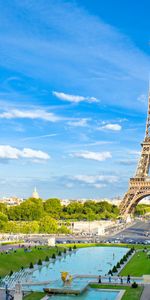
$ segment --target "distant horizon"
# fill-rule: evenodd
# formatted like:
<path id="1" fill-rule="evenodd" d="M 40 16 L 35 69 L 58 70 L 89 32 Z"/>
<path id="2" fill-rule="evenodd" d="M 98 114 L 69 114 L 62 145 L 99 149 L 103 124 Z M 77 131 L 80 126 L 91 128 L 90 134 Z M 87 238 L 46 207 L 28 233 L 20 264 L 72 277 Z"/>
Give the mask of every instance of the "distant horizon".
<path id="1" fill-rule="evenodd" d="M 98 0 L 93 1 L 87 0 L 52 0 L 4 1 L 0 0 L 0 16 L 2 24 L 0 35 L 2 44 L 0 59 L 1 68 L 0 117 L 1 134 L 0 145 L 0 195 L 24 195 L 25 199 L 34 186 L 38 187 L 39 194 L 45 199 L 49 196 L 59 198 L 94 198 L 114 198 L 117 194 L 122 198 L 128 187 L 129 178 L 134 176 L 141 148 L 140 143 L 144 140 L 147 111 L 149 70 L 150 72 L 149 19 L 150 3 L 146 0 L 139 4 L 127 0 L 120 3 L 115 0 L 107 0 L 102 3 Z"/>
<path id="2" fill-rule="evenodd" d="M 62 201 L 80 201 L 93 200 L 93 201 L 97 200 L 95 201 L 100 200 L 110 200 L 108 201 L 115 200 L 119 200 L 119 202 L 122 198 L 118 196 L 119 197 L 109 198 L 105 197 L 99 198 L 63 198 L 54 196 L 45 198 L 41 197 L 41 195 L 39 195 L 39 199 L 45 200 L 50 199 L 54 199 L 56 198 Z M 8 199 L 15 198 L 25 200 L 33 197 L 31 196 L 33 195 L 31 195 L 27 197 L 19 196 L 14 195 L 12 196 L 4 196 L 0 197 L 0 201 L 4 199 Z"/>

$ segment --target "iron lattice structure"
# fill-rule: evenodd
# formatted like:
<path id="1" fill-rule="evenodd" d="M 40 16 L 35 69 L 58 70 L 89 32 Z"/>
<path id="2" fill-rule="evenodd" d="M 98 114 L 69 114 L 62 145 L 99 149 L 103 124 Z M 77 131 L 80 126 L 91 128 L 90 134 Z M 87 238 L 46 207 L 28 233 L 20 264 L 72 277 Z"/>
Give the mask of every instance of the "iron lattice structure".
<path id="1" fill-rule="evenodd" d="M 150 178 L 149 174 L 150 162 L 150 94 L 149 92 L 148 103 L 148 109 L 146 125 L 146 131 L 144 140 L 141 145 L 142 146 L 141 155 L 138 164 L 135 176 L 132 178 L 130 178 L 129 184 L 129 188 L 122 201 L 120 205 L 120 211 L 122 215 L 127 215 L 133 213 L 136 206 L 142 198 L 147 197 L 145 196 L 150 196 Z"/>

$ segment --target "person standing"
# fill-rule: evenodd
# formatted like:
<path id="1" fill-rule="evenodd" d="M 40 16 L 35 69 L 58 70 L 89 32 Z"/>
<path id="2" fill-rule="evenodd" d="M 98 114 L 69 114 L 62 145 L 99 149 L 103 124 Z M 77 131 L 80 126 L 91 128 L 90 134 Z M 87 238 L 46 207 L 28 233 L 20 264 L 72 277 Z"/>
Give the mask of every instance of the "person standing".
<path id="1" fill-rule="evenodd" d="M 128 275 L 127 278 L 127 283 L 130 284 L 130 275 Z"/>

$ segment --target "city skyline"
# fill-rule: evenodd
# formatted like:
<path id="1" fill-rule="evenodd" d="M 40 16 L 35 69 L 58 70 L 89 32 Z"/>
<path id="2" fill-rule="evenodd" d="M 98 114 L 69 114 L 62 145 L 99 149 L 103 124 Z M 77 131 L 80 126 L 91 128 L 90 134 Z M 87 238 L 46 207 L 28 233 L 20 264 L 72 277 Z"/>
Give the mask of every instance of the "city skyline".
<path id="1" fill-rule="evenodd" d="M 141 3 L 123 1 L 120 5 L 117 1 L 111 0 L 101 3 L 97 0 L 94 4 L 90 1 L 68 1 L 58 0 L 49 2 L 29 0 L 21 2 L 16 0 L 4 2 L 0 0 L 1 34 L 1 51 L 0 59 L 1 63 L 0 122 L 1 129 L 0 158 L 1 167 L 0 174 L 0 197 L 14 195 L 27 198 L 34 185 L 38 187 L 39 194 L 45 198 L 49 197 L 70 198 L 111 198 L 117 195 L 122 196 L 127 189 L 129 177 L 134 175 L 139 155 L 141 149 L 140 144 L 144 138 L 148 99 L 148 85 L 150 65 L 149 50 L 149 35 L 148 28 L 150 3 L 146 0 Z"/>

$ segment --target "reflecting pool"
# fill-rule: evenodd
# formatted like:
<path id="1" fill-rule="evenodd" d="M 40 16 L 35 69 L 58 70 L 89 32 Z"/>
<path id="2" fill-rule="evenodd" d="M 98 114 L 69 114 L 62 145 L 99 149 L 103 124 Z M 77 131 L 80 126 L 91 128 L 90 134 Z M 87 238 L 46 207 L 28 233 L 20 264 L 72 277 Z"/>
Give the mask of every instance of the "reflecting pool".
<path id="1" fill-rule="evenodd" d="M 60 272 L 66 271 L 73 275 L 103 275 L 107 274 L 110 269 L 124 256 L 122 255 L 127 254 L 128 248 L 115 247 L 89 247 L 85 248 L 81 248 L 66 255 L 61 257 L 53 262 L 49 263 L 48 265 L 42 266 L 33 272 L 30 276 L 30 280 L 35 282 L 40 281 L 48 281 L 48 280 L 52 281 L 60 279 Z"/>
<path id="2" fill-rule="evenodd" d="M 129 248 L 119 247 L 88 247 L 86 248 L 80 248 L 71 252 L 64 254 L 60 257 L 55 260 L 45 263 L 41 266 L 39 266 L 35 269 L 25 269 L 15 273 L 11 277 L 7 276 L 4 280 L 5 284 L 7 283 L 9 287 L 13 288 L 18 281 L 22 284 L 23 291 L 43 291 L 44 288 L 57 289 L 57 293 L 58 292 L 62 294 L 62 289 L 68 292 L 75 293 L 80 294 L 76 296 L 74 295 L 55 295 L 50 297 L 49 299 L 56 300 L 72 300 L 76 298 L 78 300 L 116 300 L 118 295 L 119 295 L 119 291 L 113 291 L 94 289 L 89 288 L 89 282 L 97 282 L 96 276 L 100 275 L 103 276 L 107 274 L 109 270 L 113 268 L 122 257 L 128 252 Z M 64 286 L 64 285 L 61 279 L 61 272 L 69 272 L 69 274 L 73 276 L 73 280 L 68 287 Z M 107 280 L 103 278 L 104 281 Z"/>
<path id="3" fill-rule="evenodd" d="M 59 295 L 52 296 L 48 299 L 51 300 L 75 300 L 73 299 L 82 300 L 115 300 L 117 297 L 119 293 L 119 291 L 111 291 L 95 289 L 89 289 L 82 294 L 77 296 L 69 295 L 70 296 L 64 295 L 63 296 Z"/>

